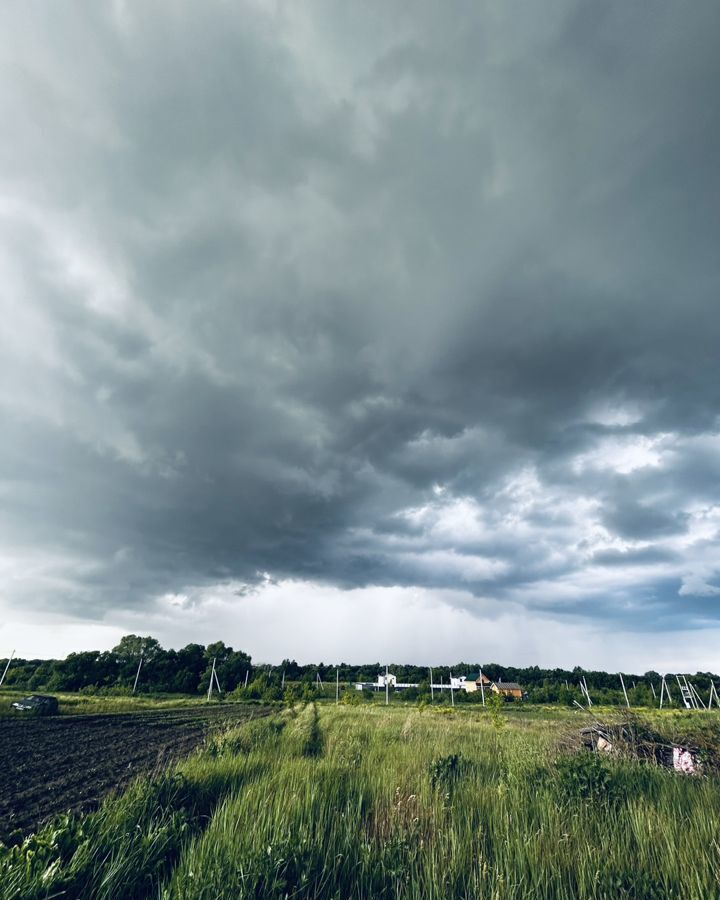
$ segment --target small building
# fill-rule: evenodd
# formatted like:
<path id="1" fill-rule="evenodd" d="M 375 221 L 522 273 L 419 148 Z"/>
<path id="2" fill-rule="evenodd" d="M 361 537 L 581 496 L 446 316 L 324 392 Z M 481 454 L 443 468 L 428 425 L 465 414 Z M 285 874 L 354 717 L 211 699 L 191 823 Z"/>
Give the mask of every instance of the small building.
<path id="1" fill-rule="evenodd" d="M 466 692 L 471 693 L 481 690 L 481 687 L 490 689 L 492 682 L 487 676 L 480 672 L 472 673 L 467 676 L 463 676 L 463 687 Z"/>
<path id="2" fill-rule="evenodd" d="M 479 690 L 480 681 L 479 683 L 480 673 L 472 673 L 464 678 L 463 687 L 468 694 Z"/>
<path id="3" fill-rule="evenodd" d="M 524 695 L 523 690 L 519 684 L 515 682 L 506 682 L 498 681 L 490 683 L 490 688 L 493 692 L 498 693 L 507 698 L 522 700 Z"/>
<path id="4" fill-rule="evenodd" d="M 360 691 L 367 689 L 378 691 L 384 690 L 389 687 L 395 690 L 400 690 L 419 687 L 418 683 L 402 683 L 397 680 L 397 676 L 392 673 L 383 673 L 379 673 L 375 682 L 359 682 L 355 683 L 355 689 Z"/>

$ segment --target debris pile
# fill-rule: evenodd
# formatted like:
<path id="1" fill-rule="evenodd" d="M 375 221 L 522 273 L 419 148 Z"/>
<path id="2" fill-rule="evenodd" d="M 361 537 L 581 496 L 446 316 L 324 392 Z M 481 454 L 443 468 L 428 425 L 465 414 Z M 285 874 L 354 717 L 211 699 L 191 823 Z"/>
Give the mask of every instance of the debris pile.
<path id="1" fill-rule="evenodd" d="M 624 758 L 651 762 L 687 774 L 700 774 L 703 769 L 703 757 L 707 757 L 700 747 L 689 743 L 672 741 L 638 721 L 624 721 L 617 723 L 595 723 L 591 726 L 582 729 L 579 734 L 581 746 L 594 752 L 609 754 Z"/>

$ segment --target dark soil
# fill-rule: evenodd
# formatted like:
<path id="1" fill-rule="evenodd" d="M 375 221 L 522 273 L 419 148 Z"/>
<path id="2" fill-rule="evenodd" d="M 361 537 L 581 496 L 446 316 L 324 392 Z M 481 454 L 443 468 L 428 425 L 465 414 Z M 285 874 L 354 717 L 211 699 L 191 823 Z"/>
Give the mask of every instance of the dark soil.
<path id="1" fill-rule="evenodd" d="M 86 812 L 96 808 L 104 797 L 113 790 L 124 786 L 139 774 L 158 770 L 187 755 L 200 744 L 211 729 L 266 713 L 262 708 L 237 705 L 111 715 L 80 715 L 46 718 L 0 717 L 0 841 L 7 843 L 34 831 L 54 815 L 67 811 Z"/>

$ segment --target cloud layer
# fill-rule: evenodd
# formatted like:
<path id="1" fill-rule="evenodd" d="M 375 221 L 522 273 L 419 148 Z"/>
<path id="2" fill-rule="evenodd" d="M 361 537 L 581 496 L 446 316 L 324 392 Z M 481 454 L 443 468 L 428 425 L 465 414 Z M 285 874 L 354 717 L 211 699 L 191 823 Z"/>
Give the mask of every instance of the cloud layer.
<path id="1" fill-rule="evenodd" d="M 71 622 L 123 623 L 162 613 L 167 596 L 192 596 L 196 617 L 218 590 L 234 597 L 276 581 L 331 590 L 337 605 L 374 603 L 389 589 L 427 591 L 460 629 L 494 604 L 510 604 L 530 624 L 547 616 L 590 637 L 600 629 L 633 634 L 717 627 L 719 610 L 720 426 L 718 209 L 720 132 L 717 4 L 662 4 L 654 9 L 574 1 L 511 10 L 499 4 L 417 4 L 411 17 L 382 3 L 193 3 L 8 5 L 0 13 L 0 113 L 8 139 L 0 143 L 0 602 L 8 622 L 51 612 Z M 278 621 L 278 655 L 305 655 Z M 374 647 L 370 618 L 357 650 Z M 397 657 L 417 647 L 400 639 Z M 195 620 L 185 607 L 188 641 Z"/>

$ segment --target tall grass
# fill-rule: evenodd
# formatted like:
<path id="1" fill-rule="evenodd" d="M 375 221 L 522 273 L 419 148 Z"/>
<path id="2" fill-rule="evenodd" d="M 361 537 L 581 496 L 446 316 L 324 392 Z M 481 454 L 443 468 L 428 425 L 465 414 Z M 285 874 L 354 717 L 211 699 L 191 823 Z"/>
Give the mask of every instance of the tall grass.
<path id="1" fill-rule="evenodd" d="M 142 782 L 83 824 L 57 862 L 28 874 L 19 866 L 0 871 L 1 897 L 81 896 L 95 898 L 158 896 L 171 900 L 230 898 L 431 898 L 543 898 L 565 900 L 620 898 L 703 900 L 720 896 L 720 783 L 716 777 L 687 777 L 652 766 L 582 754 L 569 758 L 557 752 L 561 716 L 502 716 L 496 721 L 479 711 L 444 712 L 375 707 L 309 706 L 300 711 L 231 730 L 160 782 Z M 688 720 L 675 717 L 673 727 L 681 730 Z"/>
<path id="2" fill-rule="evenodd" d="M 222 802 L 207 830 L 190 844 L 164 891 L 165 898 L 273 897 L 544 898 L 708 898 L 718 896 L 720 857 L 716 835 L 720 824 L 720 787 L 715 779 L 691 779 L 653 767 L 597 761 L 599 768 L 572 779 L 553 763 L 555 736 L 543 721 L 497 729 L 481 714 L 446 716 L 397 710 L 325 708 L 318 722 L 324 733 L 322 752 L 308 755 L 289 729 L 273 749 L 274 761 L 263 774 Z"/>
<path id="3" fill-rule="evenodd" d="M 85 694 L 53 691 L 49 692 L 58 699 L 60 715 L 120 713 L 144 711 L 155 711 L 203 707 L 207 705 L 205 697 L 189 697 L 185 695 L 149 694 L 125 695 Z M 35 692 L 1 688 L 0 693 L 0 717 L 18 715 L 12 709 L 12 703 Z"/>

